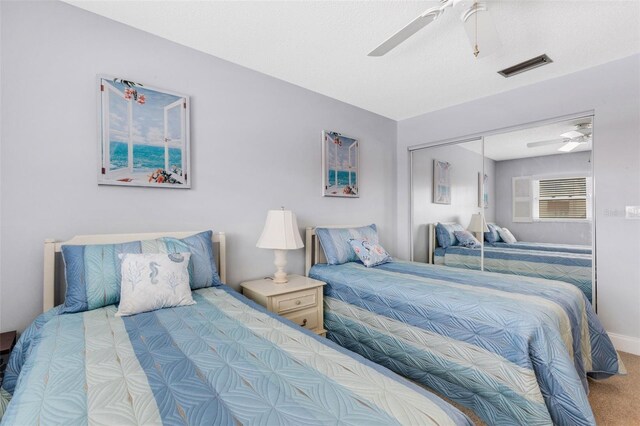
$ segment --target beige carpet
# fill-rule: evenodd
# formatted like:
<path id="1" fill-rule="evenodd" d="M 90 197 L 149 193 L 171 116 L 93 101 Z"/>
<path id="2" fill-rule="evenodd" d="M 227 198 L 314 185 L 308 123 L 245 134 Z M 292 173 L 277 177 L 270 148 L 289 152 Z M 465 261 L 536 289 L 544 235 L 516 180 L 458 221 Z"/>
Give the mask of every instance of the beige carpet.
<path id="1" fill-rule="evenodd" d="M 598 426 L 625 426 L 640 425 L 640 356 L 619 352 L 628 373 L 626 376 L 616 376 L 600 381 L 589 380 L 590 391 L 589 400 Z M 477 425 L 486 425 L 472 411 L 453 402 L 447 398 L 443 398 L 458 408 L 471 418 Z"/>

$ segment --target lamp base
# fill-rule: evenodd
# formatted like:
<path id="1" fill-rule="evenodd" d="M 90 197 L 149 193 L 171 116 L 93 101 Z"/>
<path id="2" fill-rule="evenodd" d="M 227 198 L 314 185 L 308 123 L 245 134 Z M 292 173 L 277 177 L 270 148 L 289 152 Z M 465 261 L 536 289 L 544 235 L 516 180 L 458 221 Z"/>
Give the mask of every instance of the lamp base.
<path id="1" fill-rule="evenodd" d="M 283 284 L 288 282 L 287 274 L 284 270 L 287 263 L 287 254 L 286 250 L 282 250 L 276 249 L 274 252 L 274 256 L 275 258 L 274 263 L 277 269 L 274 275 L 273 282 L 277 284 Z"/>

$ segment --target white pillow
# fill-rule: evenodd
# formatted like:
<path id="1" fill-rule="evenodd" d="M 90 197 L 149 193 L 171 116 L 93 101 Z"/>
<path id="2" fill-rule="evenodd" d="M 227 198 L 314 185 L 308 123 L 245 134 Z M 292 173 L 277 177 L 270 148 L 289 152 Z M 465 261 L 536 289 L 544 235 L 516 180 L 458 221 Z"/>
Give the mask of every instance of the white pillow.
<path id="1" fill-rule="evenodd" d="M 118 255 L 122 261 L 121 271 L 122 277 L 119 309 L 115 316 L 126 316 L 168 307 L 183 306 L 195 304 L 191 294 L 188 267 L 191 253 L 159 254 L 127 254 Z"/>
<path id="2" fill-rule="evenodd" d="M 516 239 L 510 231 L 506 228 L 497 228 L 500 236 L 502 240 L 506 243 L 516 243 L 517 241 Z"/>

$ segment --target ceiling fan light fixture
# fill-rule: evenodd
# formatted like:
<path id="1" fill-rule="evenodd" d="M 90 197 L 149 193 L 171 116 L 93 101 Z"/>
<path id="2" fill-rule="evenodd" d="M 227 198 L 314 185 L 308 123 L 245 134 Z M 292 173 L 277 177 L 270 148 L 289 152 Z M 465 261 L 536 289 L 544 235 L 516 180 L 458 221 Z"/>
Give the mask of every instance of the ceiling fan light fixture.
<path id="1" fill-rule="evenodd" d="M 504 69 L 497 72 L 501 75 L 506 78 L 528 71 L 533 69 L 554 62 L 545 54 L 533 58 L 525 61 Z"/>
<path id="2" fill-rule="evenodd" d="M 572 130 L 561 134 L 562 137 L 572 139 L 580 138 L 584 136 L 584 133 L 580 132 L 576 130 Z"/>
<path id="3" fill-rule="evenodd" d="M 568 142 L 564 145 L 558 149 L 558 151 L 565 152 L 570 152 L 576 148 L 582 143 L 574 141 L 569 141 L 571 142 Z"/>

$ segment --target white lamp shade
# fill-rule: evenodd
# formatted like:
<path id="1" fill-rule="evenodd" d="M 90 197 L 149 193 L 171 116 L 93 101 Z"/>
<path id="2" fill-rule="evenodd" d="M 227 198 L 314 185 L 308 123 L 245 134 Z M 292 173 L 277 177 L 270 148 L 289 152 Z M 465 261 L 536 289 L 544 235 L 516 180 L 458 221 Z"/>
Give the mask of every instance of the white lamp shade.
<path id="1" fill-rule="evenodd" d="M 489 230 L 483 216 L 480 214 L 473 214 L 471 218 L 471 220 L 467 230 L 471 232 L 488 232 Z"/>
<path id="2" fill-rule="evenodd" d="M 287 250 L 298 249 L 304 247 L 299 231 L 295 214 L 291 211 L 287 210 L 269 210 L 263 231 L 256 245 L 259 248 L 283 250 Z"/>

